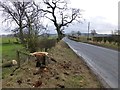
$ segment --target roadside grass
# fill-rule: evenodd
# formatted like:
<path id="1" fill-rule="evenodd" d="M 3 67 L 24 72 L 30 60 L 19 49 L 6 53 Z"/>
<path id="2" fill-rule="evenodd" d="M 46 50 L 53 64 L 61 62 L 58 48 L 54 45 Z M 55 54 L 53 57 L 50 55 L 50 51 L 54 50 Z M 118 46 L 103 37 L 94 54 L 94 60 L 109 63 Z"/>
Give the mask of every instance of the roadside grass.
<path id="1" fill-rule="evenodd" d="M 2 43 L 2 38 L 0 36 L 0 67 L 2 64 L 2 46 L 1 41 Z M 2 85 L 1 78 L 2 80 L 2 68 L 0 71 L 0 85 Z"/>
<path id="2" fill-rule="evenodd" d="M 64 85 L 68 88 L 101 88 L 102 86 L 100 82 L 98 81 L 96 77 L 90 70 L 84 62 L 83 59 L 78 56 L 71 50 L 67 44 L 62 41 L 58 43 L 55 48 L 52 49 L 51 52 L 49 52 L 54 59 L 56 59 L 58 62 L 63 64 L 64 62 L 64 64 L 69 63 L 71 63 L 70 68 L 69 66 L 70 70 L 66 70 L 63 68 L 61 68 L 61 74 L 60 72 L 61 76 L 60 74 L 61 77 L 63 73 L 66 72 L 70 74 L 70 75 L 67 76 L 63 75 L 63 79 L 64 77 L 65 79 Z"/>
<path id="3" fill-rule="evenodd" d="M 87 42 L 87 37 L 85 36 L 81 36 L 77 39 L 75 39 L 83 42 Z"/>
<path id="4" fill-rule="evenodd" d="M 120 47 L 118 45 L 113 43 L 112 41 L 112 43 L 106 42 L 107 43 L 101 42 L 94 42 L 93 43 L 92 38 L 91 36 L 91 40 L 89 40 L 88 42 L 87 37 L 83 36 L 78 37 L 80 38 L 71 38 L 71 40 L 75 40 L 74 41 L 86 43 L 99 46 L 111 49 L 119 51 L 118 50 L 120 51 L 118 47 Z"/>
<path id="5" fill-rule="evenodd" d="M 46 72 L 41 72 L 40 74 L 34 75 L 32 74 L 34 73 L 36 68 L 35 67 L 35 62 L 31 60 L 30 60 L 29 64 L 27 64 L 23 66 L 15 72 L 13 76 L 9 76 L 4 79 L 3 82 L 3 87 L 16 88 L 14 87 L 21 88 L 33 88 L 33 83 L 34 85 L 35 81 L 39 81 L 38 80 L 42 82 L 42 86 L 41 84 L 40 88 L 61 88 L 61 86 L 65 88 L 101 88 L 103 87 L 100 82 L 99 82 L 94 74 L 92 74 L 92 73 L 81 58 L 76 55 L 69 47 L 67 44 L 62 41 L 61 41 L 57 43 L 56 46 L 51 48 L 48 53 L 50 54 L 48 55 L 52 57 L 58 62 L 52 62 L 51 60 L 47 66 L 47 68 L 48 68 Z M 22 80 L 22 83 L 20 85 L 16 82 L 19 80 Z M 29 79 L 29 83 L 28 81 Z"/>
<path id="6" fill-rule="evenodd" d="M 0 61 L 1 63 L 2 53 L 2 38 L 0 36 Z"/>
<path id="7" fill-rule="evenodd" d="M 119 48 L 120 47 L 116 44 L 112 43 L 111 44 L 108 42 L 104 43 L 104 42 L 99 43 L 97 42 L 90 42 L 92 41 L 88 42 L 88 44 L 91 44 L 103 47 L 115 50 L 120 51 Z"/>
<path id="8" fill-rule="evenodd" d="M 72 40 L 79 42 L 87 42 L 87 37 L 85 36 L 80 36 L 76 38 L 69 38 Z"/>

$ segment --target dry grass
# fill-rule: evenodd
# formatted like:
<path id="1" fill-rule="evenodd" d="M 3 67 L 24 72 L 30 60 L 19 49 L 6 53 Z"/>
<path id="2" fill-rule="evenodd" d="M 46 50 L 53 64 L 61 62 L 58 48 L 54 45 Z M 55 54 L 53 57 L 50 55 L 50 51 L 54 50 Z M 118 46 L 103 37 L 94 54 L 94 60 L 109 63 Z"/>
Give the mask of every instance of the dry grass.
<path id="1" fill-rule="evenodd" d="M 3 82 L 3 87 L 10 87 L 14 88 L 15 87 L 21 88 L 26 88 L 33 87 L 33 84 L 37 81 L 39 81 L 43 83 L 38 87 L 43 88 L 101 88 L 102 86 L 98 80 L 96 79 L 95 75 L 93 75 L 89 69 L 77 55 L 62 41 L 60 41 L 56 46 L 49 51 L 50 56 L 51 56 L 57 61 L 56 63 L 51 61 L 48 65 L 47 67 L 47 71 L 41 72 L 40 74 L 34 75 L 33 76 L 33 72 L 35 72 L 35 62 L 33 61 L 31 61 L 25 65 L 20 69 L 19 69 L 15 72 L 13 76 L 10 76 L 4 79 Z M 17 80 L 19 80 L 23 83 L 19 84 L 18 84 Z"/>

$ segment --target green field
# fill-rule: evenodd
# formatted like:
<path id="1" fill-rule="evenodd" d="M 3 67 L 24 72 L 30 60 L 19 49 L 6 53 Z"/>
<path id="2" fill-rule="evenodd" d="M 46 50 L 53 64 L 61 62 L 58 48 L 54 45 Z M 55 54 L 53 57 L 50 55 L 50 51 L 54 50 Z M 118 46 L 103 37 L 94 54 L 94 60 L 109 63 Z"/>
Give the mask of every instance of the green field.
<path id="1" fill-rule="evenodd" d="M 15 59 L 16 55 L 16 51 L 21 48 L 22 48 L 22 45 L 16 44 L 4 44 L 6 45 L 2 45 L 2 55 L 3 61 L 6 60 L 8 61 L 9 60 Z"/>
<path id="2" fill-rule="evenodd" d="M 20 49 L 22 49 L 22 45 L 13 43 L 17 41 L 16 40 L 14 37 L 4 37 L 6 38 L 2 38 L 2 45 L 1 43 L 2 47 L 2 58 L 4 63 L 4 61 L 8 61 L 14 59 L 15 59 L 16 55 L 16 51 Z"/>
<path id="3" fill-rule="evenodd" d="M 0 38 L 2 40 L 2 44 L 5 44 L 17 42 L 15 37 L 2 37 L 4 38 Z"/>
<path id="4" fill-rule="evenodd" d="M 23 48 L 21 44 L 15 44 L 15 42 L 17 42 L 15 37 L 3 37 L 5 38 L 0 38 L 1 42 L 0 43 L 0 47 L 1 57 L 0 57 L 2 60 L 1 59 L 2 62 L 0 63 L 6 63 L 8 61 L 12 61 L 10 60 L 16 59 L 16 51 Z M 4 78 L 8 76 L 14 68 L 12 67 L 10 68 L 3 68 L 2 71 L 2 78 Z"/>

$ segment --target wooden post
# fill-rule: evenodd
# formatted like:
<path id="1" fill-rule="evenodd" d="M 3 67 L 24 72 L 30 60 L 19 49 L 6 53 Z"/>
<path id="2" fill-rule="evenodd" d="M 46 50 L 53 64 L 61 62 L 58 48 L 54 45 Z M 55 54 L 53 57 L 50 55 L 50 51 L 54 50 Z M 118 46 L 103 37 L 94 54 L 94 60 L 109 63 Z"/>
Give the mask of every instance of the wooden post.
<path id="1" fill-rule="evenodd" d="M 21 63 L 20 60 L 20 53 L 26 55 L 27 55 L 27 59 L 29 62 L 30 56 L 35 57 L 33 56 L 28 53 L 20 51 L 15 52 L 18 53 L 16 55 L 18 64 L 18 68 L 19 68 L 21 64 L 19 63 Z"/>
<path id="2" fill-rule="evenodd" d="M 20 67 L 20 62 L 19 55 L 19 51 L 17 51 L 17 55 L 15 56 L 17 56 L 18 68 Z"/>
<path id="3" fill-rule="evenodd" d="M 27 61 L 29 64 L 30 56 L 31 55 L 28 55 L 27 57 Z"/>

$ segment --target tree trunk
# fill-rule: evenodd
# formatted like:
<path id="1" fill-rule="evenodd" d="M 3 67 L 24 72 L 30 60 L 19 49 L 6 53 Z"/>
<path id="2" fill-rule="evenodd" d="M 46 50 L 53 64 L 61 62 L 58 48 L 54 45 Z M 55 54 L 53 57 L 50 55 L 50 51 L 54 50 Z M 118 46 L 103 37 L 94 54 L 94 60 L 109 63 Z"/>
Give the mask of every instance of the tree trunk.
<path id="1" fill-rule="evenodd" d="M 24 44 L 24 40 L 22 28 L 22 24 L 21 20 L 19 24 L 20 30 L 20 32 L 19 37 L 22 44 Z"/>
<path id="2" fill-rule="evenodd" d="M 37 44 L 35 43 L 37 39 L 38 38 L 35 38 L 34 32 L 31 24 L 32 24 L 30 20 L 28 20 L 28 31 L 29 29 L 28 34 L 28 40 L 27 38 L 28 45 L 28 49 L 30 52 L 34 52 L 37 51 Z"/>
<path id="3" fill-rule="evenodd" d="M 56 28 L 58 36 L 58 41 L 60 41 L 63 37 L 64 36 L 62 32 L 61 32 L 59 27 Z"/>
<path id="4" fill-rule="evenodd" d="M 2 68 L 9 67 L 13 66 L 12 62 L 10 61 L 8 62 L 7 62 L 3 64 L 2 63 Z"/>

